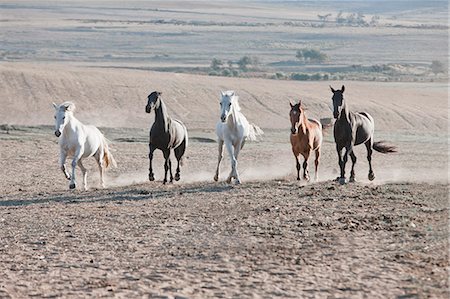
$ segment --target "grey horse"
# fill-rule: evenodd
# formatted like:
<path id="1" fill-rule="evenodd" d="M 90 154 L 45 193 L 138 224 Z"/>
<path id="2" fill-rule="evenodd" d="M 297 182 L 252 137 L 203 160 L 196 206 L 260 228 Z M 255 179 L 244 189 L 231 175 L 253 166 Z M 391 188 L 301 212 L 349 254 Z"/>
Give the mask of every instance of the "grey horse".
<path id="1" fill-rule="evenodd" d="M 161 92 L 153 91 L 148 97 L 148 102 L 146 106 L 145 111 L 150 114 L 153 109 L 155 110 L 155 120 L 150 130 L 149 147 L 149 180 L 154 182 L 154 175 L 152 167 L 153 154 L 156 149 L 162 150 L 165 161 L 164 165 L 165 173 L 163 183 L 167 183 L 167 174 L 170 170 L 170 182 L 173 182 L 172 167 L 171 169 L 170 151 L 173 149 L 177 161 L 177 165 L 175 177 L 176 181 L 180 180 L 180 165 L 182 165 L 182 159 L 188 144 L 188 136 L 186 127 L 181 121 L 168 117 L 166 106 L 161 98 Z"/>
<path id="2" fill-rule="evenodd" d="M 334 137 L 339 160 L 340 172 L 340 177 L 337 178 L 340 184 L 345 184 L 345 167 L 349 154 L 352 161 L 352 166 L 350 174 L 350 182 L 355 181 L 355 176 L 354 167 L 357 159 L 353 151 L 354 146 L 364 143 L 367 149 L 367 157 L 369 164 L 369 170 L 368 179 L 371 181 L 375 179 L 375 175 L 372 168 L 371 159 L 373 150 L 383 153 L 389 153 L 396 152 L 396 147 L 383 144 L 383 142 L 373 142 L 374 128 L 374 121 L 371 115 L 365 112 L 353 112 L 349 110 L 343 96 L 346 86 L 342 86 L 341 90 L 336 90 L 329 86 L 333 94 L 332 100 L 333 102 L 333 115 L 336 120 L 334 126 Z M 345 152 L 342 156 L 342 152 L 345 147 Z"/>

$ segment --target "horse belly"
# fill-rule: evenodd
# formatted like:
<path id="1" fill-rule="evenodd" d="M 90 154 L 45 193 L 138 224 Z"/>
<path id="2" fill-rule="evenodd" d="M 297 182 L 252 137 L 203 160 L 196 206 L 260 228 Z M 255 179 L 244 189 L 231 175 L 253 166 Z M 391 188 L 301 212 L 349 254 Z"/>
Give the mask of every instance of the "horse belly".
<path id="1" fill-rule="evenodd" d="M 93 127 L 86 131 L 86 139 L 84 143 L 84 152 L 82 157 L 84 158 L 89 157 L 95 154 L 101 146 L 103 135 L 97 128 Z"/>
<path id="2" fill-rule="evenodd" d="M 357 129 L 356 136 L 355 145 L 358 145 L 364 143 L 369 140 L 371 136 L 370 132 L 369 132 L 361 126 Z"/>

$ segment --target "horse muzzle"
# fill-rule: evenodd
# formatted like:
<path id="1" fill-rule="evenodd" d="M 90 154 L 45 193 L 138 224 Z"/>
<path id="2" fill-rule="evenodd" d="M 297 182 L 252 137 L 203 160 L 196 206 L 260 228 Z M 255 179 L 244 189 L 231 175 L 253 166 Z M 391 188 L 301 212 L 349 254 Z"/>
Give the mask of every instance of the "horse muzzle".
<path id="1" fill-rule="evenodd" d="M 340 114 L 341 113 L 333 113 L 334 118 L 337 119 L 339 118 Z"/>
<path id="2" fill-rule="evenodd" d="M 297 134 L 297 129 L 295 128 L 291 128 L 291 133 L 293 134 Z"/>
<path id="3" fill-rule="evenodd" d="M 222 115 L 221 118 L 222 123 L 225 123 L 227 119 L 227 116 L 226 115 Z"/>
<path id="4" fill-rule="evenodd" d="M 145 108 L 146 113 L 150 113 L 152 109 L 151 105 L 150 107 L 148 104 Z"/>
<path id="5" fill-rule="evenodd" d="M 60 137 L 61 136 L 61 132 L 59 130 L 55 131 L 55 133 L 56 137 Z"/>

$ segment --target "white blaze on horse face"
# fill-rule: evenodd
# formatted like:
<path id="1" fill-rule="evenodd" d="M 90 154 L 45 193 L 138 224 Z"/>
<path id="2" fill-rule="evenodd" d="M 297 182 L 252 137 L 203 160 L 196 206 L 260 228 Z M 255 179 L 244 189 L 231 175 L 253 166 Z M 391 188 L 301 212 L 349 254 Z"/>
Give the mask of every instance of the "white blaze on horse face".
<path id="1" fill-rule="evenodd" d="M 55 115 L 55 134 L 58 138 L 59 137 L 64 129 L 65 125 L 67 124 L 68 118 L 67 116 L 66 118 L 66 114 L 68 114 L 64 107 L 55 107 L 56 110 Z"/>
<path id="2" fill-rule="evenodd" d="M 231 109 L 232 102 L 231 101 L 231 97 L 230 97 L 227 95 L 223 95 L 220 103 L 221 111 L 221 120 L 222 122 L 226 122 Z"/>
<path id="3" fill-rule="evenodd" d="M 299 123 L 300 116 L 300 112 L 294 109 L 292 109 L 290 114 L 291 124 L 291 130 L 292 134 L 297 134 Z"/>

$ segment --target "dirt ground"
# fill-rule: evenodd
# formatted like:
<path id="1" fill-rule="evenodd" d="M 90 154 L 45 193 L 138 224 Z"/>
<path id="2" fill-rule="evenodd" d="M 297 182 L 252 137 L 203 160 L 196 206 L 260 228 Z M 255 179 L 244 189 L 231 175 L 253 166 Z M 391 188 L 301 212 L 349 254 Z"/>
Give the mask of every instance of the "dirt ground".
<path id="1" fill-rule="evenodd" d="M 428 167 L 437 171 L 445 156 L 433 147 L 422 149 L 432 156 L 428 159 L 419 160 L 414 156 L 421 146 L 419 142 L 396 142 L 404 152 L 391 156 L 374 155 L 374 166 L 377 177 L 374 183 L 368 183 L 365 156 L 359 153 L 358 183 L 341 186 L 331 180 L 337 172 L 331 136 L 327 136 L 324 145 L 320 182 L 308 184 L 294 180 L 294 165 L 285 131 L 267 130 L 263 141 L 247 144 L 242 153 L 239 165 L 243 182 L 240 186 L 212 182 L 217 146 L 210 131 L 193 131 L 186 165 L 182 170 L 182 181 L 172 185 L 162 186 L 162 162 L 160 153 L 156 156 L 155 169 L 158 182 L 147 182 L 147 157 L 146 130 L 128 129 L 104 129 L 119 166 L 107 173 L 107 189 L 98 189 L 98 174 L 93 160 L 88 162 L 90 191 L 69 191 L 67 182 L 57 166 L 58 148 L 51 127 L 18 127 L 8 133 L 1 131 L 0 260 L 0 297 L 9 298 L 39 297 L 204 298 L 288 298 L 448 298 L 449 245 L 448 240 L 448 186 L 443 179 L 420 183 L 429 173 L 411 175 L 414 169 Z M 230 166 L 225 159 L 222 174 L 223 180 Z M 394 175 L 388 168 L 400 170 Z"/>

